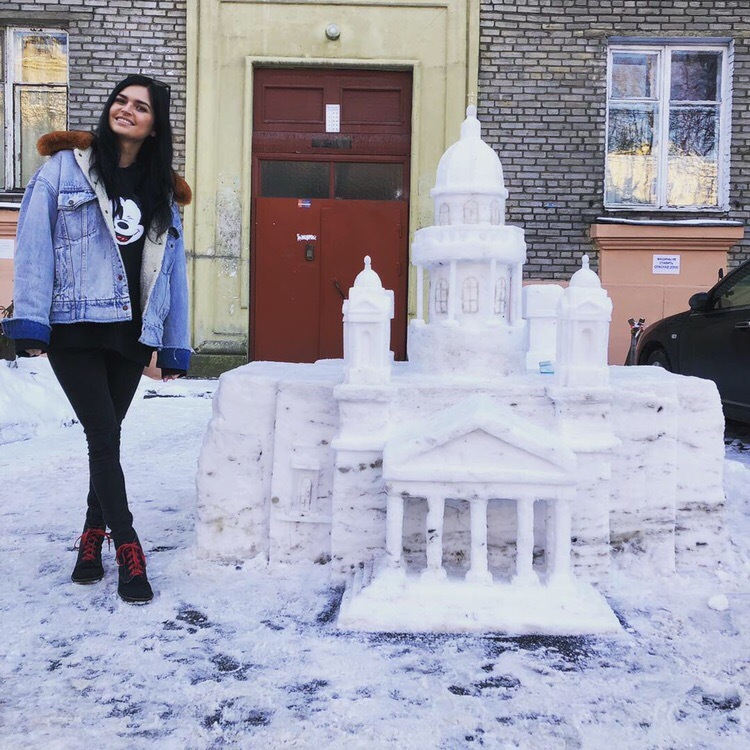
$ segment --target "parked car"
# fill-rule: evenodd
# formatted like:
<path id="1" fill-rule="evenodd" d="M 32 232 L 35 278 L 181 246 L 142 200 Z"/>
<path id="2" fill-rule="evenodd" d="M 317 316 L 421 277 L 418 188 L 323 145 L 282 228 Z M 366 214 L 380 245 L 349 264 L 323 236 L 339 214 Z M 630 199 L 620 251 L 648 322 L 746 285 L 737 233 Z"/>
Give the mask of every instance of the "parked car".
<path id="1" fill-rule="evenodd" d="M 694 294 L 689 301 L 690 310 L 663 319 L 648 327 L 640 336 L 637 352 L 637 364 L 657 365 L 676 373 L 712 379 L 717 385 L 722 401 L 726 418 L 750 423 L 750 261 L 746 261 L 718 281 L 710 291 Z"/>

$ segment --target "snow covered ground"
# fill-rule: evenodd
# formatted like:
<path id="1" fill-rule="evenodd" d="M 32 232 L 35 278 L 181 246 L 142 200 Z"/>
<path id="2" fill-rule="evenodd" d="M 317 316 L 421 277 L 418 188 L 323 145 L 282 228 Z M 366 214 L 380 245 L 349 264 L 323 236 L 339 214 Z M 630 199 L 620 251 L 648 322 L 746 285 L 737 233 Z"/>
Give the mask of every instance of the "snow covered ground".
<path id="1" fill-rule="evenodd" d="M 334 620 L 341 591 L 328 585 L 324 569 L 281 579 L 252 562 L 225 564 L 197 557 L 194 551 L 195 470 L 216 381 L 143 382 L 124 427 L 123 458 L 137 529 L 145 547 L 156 598 L 149 606 L 134 607 L 118 601 L 113 550 L 105 556 L 105 581 L 85 588 L 68 581 L 75 557 L 72 546 L 82 526 L 86 478 L 85 441 L 50 383 L 46 362 L 24 362 L 19 369 L 0 373 L 0 595 L 0 748 L 78 748 L 83 747 L 185 749 L 221 748 L 412 749 L 498 748 L 502 750 L 742 750 L 750 747 L 750 438 L 741 435 L 727 445 L 727 521 L 732 542 L 725 565 L 711 577 L 643 581 L 621 562 L 605 592 L 626 629 L 615 637 L 533 637 L 354 634 L 337 631 Z"/>

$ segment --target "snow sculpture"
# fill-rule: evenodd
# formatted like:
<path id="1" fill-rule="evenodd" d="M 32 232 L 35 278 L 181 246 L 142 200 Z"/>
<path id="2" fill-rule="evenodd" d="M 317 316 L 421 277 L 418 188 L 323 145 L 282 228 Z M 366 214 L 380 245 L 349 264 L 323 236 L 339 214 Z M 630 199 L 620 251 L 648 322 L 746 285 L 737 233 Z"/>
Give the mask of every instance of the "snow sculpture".
<path id="1" fill-rule="evenodd" d="M 566 290 L 556 286 L 521 287 L 524 231 L 504 224 L 505 191 L 501 162 L 482 139 L 474 107 L 469 108 L 458 140 L 441 159 L 434 191 L 436 225 L 417 230 L 411 254 L 417 269 L 417 317 L 408 328 L 409 363 L 392 363 L 388 345 L 394 301 L 367 257 L 343 307 L 344 360 L 299 364 L 255 362 L 222 375 L 199 463 L 197 544 L 206 554 L 265 560 L 272 566 L 326 564 L 332 576 L 348 580 L 338 619 L 340 627 L 378 630 L 499 631 L 510 633 L 593 633 L 619 630 L 617 618 L 592 584 L 606 581 L 613 554 L 633 554 L 649 577 L 697 567 L 714 567 L 721 558 L 723 437 L 721 405 L 713 382 L 673 375 L 659 368 L 606 367 L 611 302 L 585 257 Z M 555 377 L 540 373 L 539 361 L 555 362 Z M 423 318 L 425 287 L 428 292 L 428 318 Z"/>
<path id="2" fill-rule="evenodd" d="M 517 418 L 511 412 L 498 407 L 486 397 L 474 396 L 440 414 L 420 421 L 388 442 L 383 454 L 383 473 L 387 490 L 386 559 L 390 568 L 402 570 L 404 502 L 426 498 L 428 503 L 426 555 L 428 563 L 421 576 L 438 580 L 447 577 L 443 562 L 443 533 L 446 497 L 468 502 L 470 521 L 470 566 L 465 576 L 467 581 L 492 584 L 487 555 L 487 508 L 491 499 L 503 496 L 514 501 L 517 531 L 514 581 L 523 584 L 538 584 L 539 578 L 533 567 L 534 537 L 534 501 L 546 501 L 548 511 L 545 522 L 546 544 L 546 577 L 551 580 L 568 580 L 570 551 L 570 503 L 575 497 L 576 456 L 544 431 Z M 518 470 L 518 465 L 536 464 L 534 471 Z"/>
<path id="3" fill-rule="evenodd" d="M 611 319 L 612 301 L 601 287 L 600 279 L 589 267 L 589 256 L 583 255 L 582 268 L 572 276 L 568 288 L 563 291 L 558 308 L 557 369 L 560 385 L 571 387 L 602 387 L 607 385 L 609 376 L 607 357 L 609 326 Z"/>
<path id="4" fill-rule="evenodd" d="M 394 316 L 394 293 L 390 290 L 384 290 L 379 277 L 372 269 L 370 256 L 366 256 L 364 260 L 365 268 L 357 276 L 348 298 L 343 304 L 344 332 L 344 382 L 350 384 L 384 384 L 389 382 L 391 367 L 390 342 L 390 321 Z"/>
<path id="5" fill-rule="evenodd" d="M 557 343 L 557 306 L 564 289 L 560 285 L 552 284 L 534 284 L 523 287 L 523 313 L 527 323 L 526 369 L 534 372 L 539 371 L 541 363 L 549 363 L 549 371 L 553 372 L 556 359 Z"/>
<path id="6" fill-rule="evenodd" d="M 435 201 L 436 226 L 417 230 L 412 248 L 412 261 L 417 269 L 417 309 L 420 316 L 423 309 L 424 276 L 427 271 L 429 283 L 429 323 L 419 317 L 410 324 L 408 339 L 408 357 L 414 368 L 424 372 L 483 377 L 513 374 L 524 370 L 523 344 L 526 324 L 522 317 L 522 272 L 526 249 L 522 230 L 504 224 L 505 201 L 508 194 L 504 184 L 502 167 L 496 154 L 482 139 L 475 107 L 470 106 L 461 129 L 461 139 L 446 151 L 439 163 L 436 185 L 431 194 Z"/>

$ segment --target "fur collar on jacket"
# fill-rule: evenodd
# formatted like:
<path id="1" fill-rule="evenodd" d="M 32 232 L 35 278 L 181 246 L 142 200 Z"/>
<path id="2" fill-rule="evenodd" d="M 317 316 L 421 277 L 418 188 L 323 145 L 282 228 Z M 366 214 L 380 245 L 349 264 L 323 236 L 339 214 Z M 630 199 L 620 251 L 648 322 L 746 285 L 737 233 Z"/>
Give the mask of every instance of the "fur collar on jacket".
<path id="1" fill-rule="evenodd" d="M 84 150 L 90 147 L 94 137 L 92 133 L 83 131 L 54 131 L 43 136 L 38 140 L 37 149 L 42 156 L 51 156 L 59 151 L 75 149 Z M 187 182 L 175 172 L 174 174 L 175 180 L 174 198 L 175 202 L 182 206 L 190 204 L 192 197 L 192 192 Z"/>

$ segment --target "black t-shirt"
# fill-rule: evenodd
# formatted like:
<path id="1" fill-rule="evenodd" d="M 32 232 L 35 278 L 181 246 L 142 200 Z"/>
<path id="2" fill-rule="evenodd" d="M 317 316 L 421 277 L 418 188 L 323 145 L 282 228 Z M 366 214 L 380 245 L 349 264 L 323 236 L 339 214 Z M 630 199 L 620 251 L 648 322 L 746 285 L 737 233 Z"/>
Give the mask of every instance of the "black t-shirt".
<path id="1" fill-rule="evenodd" d="M 118 197 L 111 201 L 112 213 L 116 236 L 127 279 L 132 317 L 130 321 L 106 323 L 78 322 L 69 324 L 53 324 L 49 349 L 71 348 L 97 348 L 115 350 L 127 358 L 145 365 L 149 364 L 154 349 L 139 342 L 142 326 L 140 278 L 145 237 L 150 223 L 150 213 L 138 194 L 138 186 L 142 172 L 137 162 L 130 166 L 118 169 L 116 186 Z"/>

